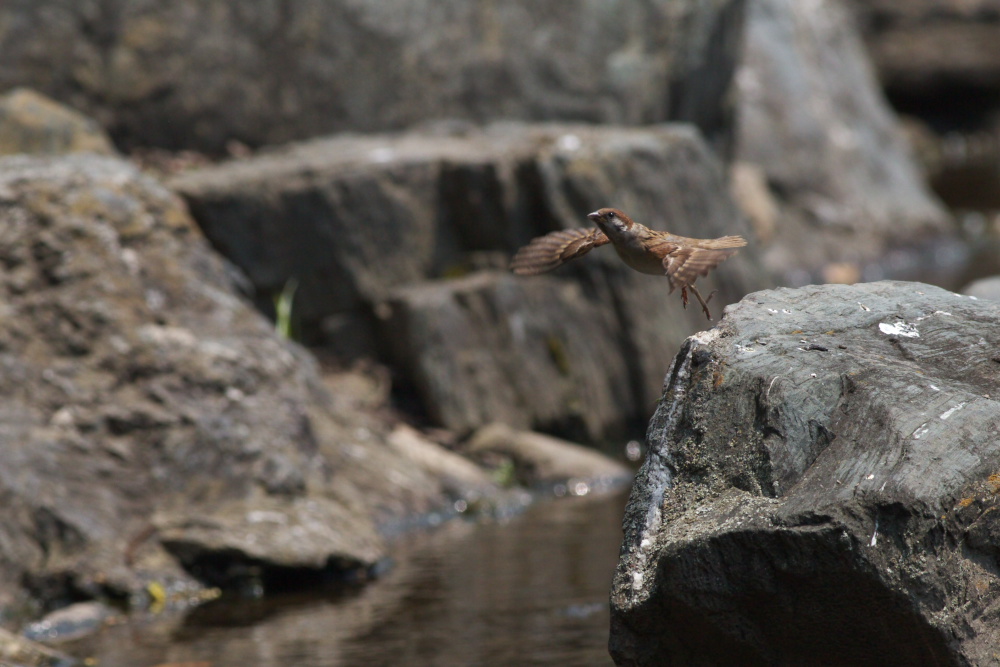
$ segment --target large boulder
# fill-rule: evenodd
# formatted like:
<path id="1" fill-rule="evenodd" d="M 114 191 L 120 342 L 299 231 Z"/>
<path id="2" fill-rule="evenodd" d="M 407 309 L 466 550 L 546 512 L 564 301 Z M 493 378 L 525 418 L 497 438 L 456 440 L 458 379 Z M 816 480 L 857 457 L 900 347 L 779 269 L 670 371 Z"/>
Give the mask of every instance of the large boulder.
<path id="1" fill-rule="evenodd" d="M 728 125 L 725 100 L 740 32 L 743 0 L 651 0 L 604 3 L 577 0 L 541 5 L 533 0 L 515 0 L 492 4 L 434 0 L 339 0 L 328 2 L 276 3 L 260 0 L 221 4 L 212 0 L 113 0 L 101 2 L 9 0 L 0 5 L 0 89 L 26 84 L 97 117 L 122 146 L 148 145 L 218 151 L 233 139 L 255 146 L 343 131 L 376 131 L 401 128 L 431 119 L 460 118 L 476 121 L 507 118 L 636 124 L 665 121 L 673 110 L 679 117 L 696 119 L 723 133 Z"/>
<path id="2" fill-rule="evenodd" d="M 392 362 L 418 391 L 429 415 L 438 423 L 465 433 L 497 419 L 521 427 L 538 427 L 593 441 L 645 420 L 660 391 L 660 373 L 676 350 L 670 346 L 707 323 L 697 307 L 682 312 L 678 293 L 670 294 L 667 281 L 630 271 L 605 247 L 547 277 L 521 278 L 478 269 L 505 269 L 511 253 L 530 238 L 556 229 L 587 225 L 585 213 L 606 205 L 620 206 L 644 224 L 687 236 L 712 237 L 750 231 L 727 195 L 721 164 L 692 127 L 683 125 L 639 128 L 502 124 L 460 133 L 351 136 L 317 140 L 177 176 L 169 184 L 184 196 L 210 240 L 248 275 L 264 308 L 290 278 L 298 281 L 294 310 L 306 335 L 324 327 L 335 350 L 355 353 L 357 339 L 382 341 L 367 352 Z M 719 288 L 715 310 L 749 292 L 771 284 L 750 248 L 722 265 L 706 283 Z"/>
<path id="3" fill-rule="evenodd" d="M 938 256 L 915 251 L 952 233 L 947 213 L 930 192 L 879 86 L 852 18 L 839 0 L 804 2 L 793 0 L 752 0 L 748 6 L 744 49 L 736 76 L 737 123 L 734 159 L 741 172 L 759 173 L 758 197 L 774 203 L 769 215 L 752 215 L 770 242 L 763 246 L 765 263 L 782 276 L 782 282 L 795 285 L 827 281 L 850 282 L 891 277 L 914 277 L 916 267 L 926 269 Z M 882 261 L 890 250 L 912 250 L 889 263 Z M 751 215 L 761 207 L 746 196 L 739 198 Z M 899 272 L 911 268 L 909 276 Z"/>
<path id="4" fill-rule="evenodd" d="M 625 539 L 613 587 L 611 650 L 619 665 L 825 664 L 830 665 L 988 665 L 1000 643 L 1000 559 L 1000 402 L 1000 305 L 917 283 L 881 282 L 854 286 L 819 286 L 754 293 L 730 308 L 718 328 L 690 337 L 673 366 L 648 434 L 649 452 L 635 483 L 625 516 Z"/>
<path id="5" fill-rule="evenodd" d="M 491 492 L 488 476 L 451 453 L 394 436 L 385 420 L 326 390 L 314 360 L 297 346 L 278 338 L 271 325 L 233 290 L 231 271 L 210 249 L 177 197 L 120 159 L 83 155 L 60 158 L 7 157 L 0 161 L 0 493 L 6 518 L 0 527 L 0 611 L 21 603 L 139 595 L 153 580 L 169 591 L 196 589 L 205 583 L 224 583 L 233 572 L 256 571 L 264 580 L 272 570 L 334 574 L 365 569 L 385 555 L 380 525 L 451 506 L 455 498 Z"/>

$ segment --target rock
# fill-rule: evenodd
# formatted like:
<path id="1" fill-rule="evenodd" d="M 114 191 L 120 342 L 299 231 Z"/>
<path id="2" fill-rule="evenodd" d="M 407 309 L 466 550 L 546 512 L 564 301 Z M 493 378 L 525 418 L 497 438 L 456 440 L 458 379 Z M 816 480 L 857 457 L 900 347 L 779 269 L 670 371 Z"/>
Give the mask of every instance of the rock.
<path id="1" fill-rule="evenodd" d="M 938 100 L 936 107 L 944 107 L 942 96 L 949 96 L 954 104 L 954 92 L 958 90 L 978 91 L 980 103 L 987 98 L 981 94 L 1000 93 L 1000 54 L 996 48 L 1000 35 L 1000 3 L 996 0 L 965 0 L 958 2 L 947 0 L 922 0 L 918 2 L 894 2 L 890 0 L 851 0 L 850 4 L 864 33 L 873 60 L 884 83 L 891 93 L 913 103 L 919 100 Z M 965 107 L 964 112 L 974 111 Z"/>
<path id="2" fill-rule="evenodd" d="M 649 453 L 636 479 L 626 513 L 624 546 L 613 586 L 611 652 L 619 665 L 812 664 L 819 655 L 829 665 L 988 664 L 1000 640 L 995 618 L 1000 609 L 996 518 L 1000 500 L 999 393 L 1000 306 L 918 283 L 882 282 L 852 286 L 817 286 L 754 293 L 730 308 L 718 328 L 690 337 L 676 360 L 648 434 Z"/>
<path id="3" fill-rule="evenodd" d="M 115 150 L 107 136 L 95 121 L 40 94 L 26 88 L 18 88 L 0 96 L 0 155 L 23 153 L 55 155 L 64 153 L 87 152 L 109 155 L 115 154 Z"/>
<path id="4" fill-rule="evenodd" d="M 838 1 L 799 3 L 788 0 L 649 0 L 608 9 L 583 0 L 570 0 L 540 12 L 530 0 L 517 0 L 490 9 L 453 1 L 430 10 L 426 0 L 408 0 L 389 12 L 377 0 L 291 5 L 278 13 L 267 3 L 243 3 L 238 10 L 201 3 L 140 3 L 111 0 L 97 8 L 66 2 L 42 10 L 36 2 L 17 0 L 0 7 L 0 25 L 18 26 L 0 46 L 7 82 L 32 85 L 99 118 L 123 147 L 156 145 L 221 153 L 228 145 L 260 146 L 336 132 L 378 132 L 420 126 L 422 135 L 502 119 L 581 121 L 604 124 L 643 125 L 671 120 L 694 123 L 724 160 L 746 161 L 764 169 L 773 194 L 786 205 L 766 261 L 797 285 L 818 279 L 818 268 L 832 262 L 863 263 L 866 280 L 890 275 L 876 260 L 884 250 L 934 237 L 947 231 L 947 217 L 927 192 L 879 92 L 855 30 Z M 410 209 L 439 193 L 427 192 L 410 204 L 398 201 L 391 189 L 344 193 L 352 203 Z M 484 165 L 484 173 L 458 173 L 443 195 L 500 177 Z M 353 319 L 333 321 L 334 335 L 370 337 L 370 322 Z M 302 197 L 268 206 L 298 206 L 304 214 L 324 214 L 323 202 Z M 409 189 L 423 172 L 395 165 L 396 175 Z M 397 161 L 377 147 L 370 160 Z M 472 209 L 493 211 L 489 199 Z M 317 242 L 317 253 L 327 251 L 328 242 Z"/>
<path id="5" fill-rule="evenodd" d="M 732 52 L 739 30 L 743 0 L 686 1 L 660 0 L 602 5 L 583 0 L 572 0 L 540 9 L 534 0 L 517 0 L 485 6 L 460 0 L 409 0 L 388 5 L 378 0 L 362 0 L 280 5 L 259 0 L 223 6 L 210 2 L 142 2 L 114 0 L 93 4 L 12 0 L 0 6 L 0 25 L 7 27 L 0 45 L 0 61 L 5 64 L 0 86 L 30 85 L 99 119 L 122 146 L 150 145 L 218 152 L 234 139 L 254 147 L 341 131 L 386 131 L 430 120 L 454 118 L 478 122 L 500 118 L 642 124 L 667 120 L 671 112 L 718 126 L 726 114 L 720 101 L 729 89 Z"/>
<path id="6" fill-rule="evenodd" d="M 97 632 L 107 623 L 118 615 L 114 609 L 101 602 L 79 602 L 60 608 L 37 621 L 28 624 L 22 633 L 28 640 L 50 643 L 71 641 Z"/>
<path id="7" fill-rule="evenodd" d="M 907 128 L 936 190 L 954 211 L 995 211 L 1000 209 L 1000 173 L 995 166 L 1000 162 L 1000 49 L 995 47 L 1000 37 L 1000 3 L 996 0 L 927 0 L 904 2 L 851 0 L 850 4 L 866 42 L 872 60 L 884 88 L 897 111 L 908 119 Z M 966 239 L 974 251 L 967 265 L 976 267 L 982 238 Z M 967 276 L 949 280 L 949 285 L 959 285 Z"/>
<path id="8" fill-rule="evenodd" d="M 757 239 L 764 243 L 770 242 L 774 237 L 779 214 L 779 205 L 767 182 L 766 174 L 761 166 L 737 162 L 730 166 L 729 179 L 731 196 L 750 221 Z"/>
<path id="9" fill-rule="evenodd" d="M 995 301 L 1000 301 L 1000 276 L 985 278 L 974 281 L 962 289 L 962 293 L 981 299 L 985 299 Z"/>
<path id="10" fill-rule="evenodd" d="M 429 466 L 390 443 L 391 429 L 367 395 L 349 398 L 350 383 L 331 384 L 340 395 L 330 395 L 311 356 L 276 335 L 272 326 L 234 291 L 227 268 L 210 249 L 177 197 L 121 160 L 90 155 L 55 158 L 0 158 L 0 491 L 7 518 L 0 527 L 0 612 L 31 603 L 43 608 L 64 599 L 142 598 L 151 582 L 174 595 L 206 584 L 206 562 L 217 572 L 248 562 L 261 570 L 340 572 L 367 568 L 385 553 L 379 525 L 454 504 L 456 486 L 438 479 L 441 463 Z M 440 458 L 458 457 L 442 449 Z"/>
<path id="11" fill-rule="evenodd" d="M 517 480 L 524 486 L 545 486 L 583 484 L 586 489 L 594 488 L 603 489 L 611 488 L 631 479 L 632 471 L 620 463 L 589 448 L 539 433 L 515 430 L 503 424 L 495 423 L 479 429 L 463 446 L 464 451 L 482 460 L 501 458 L 512 462 Z"/>
<path id="12" fill-rule="evenodd" d="M 668 113 L 664 120 L 695 124 L 706 138 L 717 154 L 726 159 L 731 158 L 737 133 L 738 104 L 734 74 L 740 65 L 745 40 L 747 7 L 756 0 L 703 0 L 694 2 L 681 0 L 670 3 L 668 13 L 672 18 L 668 41 L 670 51 Z"/>
<path id="13" fill-rule="evenodd" d="M 261 497 L 242 498 L 214 506 L 212 514 L 174 512 L 154 518 L 158 541 L 192 573 L 209 584 L 223 586 L 250 568 L 325 571 L 339 572 L 373 564 L 384 555 L 382 542 L 372 530 L 369 519 L 340 504 L 319 502 L 315 499 L 300 496 L 292 499 Z"/>
<path id="14" fill-rule="evenodd" d="M 74 667 L 80 663 L 70 656 L 28 639 L 0 629 L 0 659 L 5 665 L 38 667 Z"/>
<path id="15" fill-rule="evenodd" d="M 866 281 L 888 276 L 889 267 L 879 261 L 893 248 L 909 249 L 951 233 L 948 216 L 927 187 L 889 107 L 884 100 L 851 17 L 839 1 L 756 0 L 749 4 L 744 50 L 737 75 L 738 119 L 735 159 L 741 167 L 754 166 L 762 170 L 779 207 L 773 240 L 764 246 L 763 260 L 785 283 L 800 284 L 819 281 L 821 268 L 830 263 L 863 264 Z M 755 221 L 761 218 L 759 196 L 751 200 L 747 210 Z"/>
<path id="16" fill-rule="evenodd" d="M 496 420 L 523 428 L 535 426 L 558 432 L 578 432 L 592 442 L 608 432 L 622 431 L 638 407 L 630 395 L 629 365 L 618 347 L 620 336 L 611 308 L 602 308 L 586 297 L 580 285 L 551 278 L 524 280 L 505 273 L 479 273 L 464 279 L 426 283 L 399 289 L 389 305 L 392 314 L 385 328 L 390 335 L 391 355 L 406 377 L 411 378 L 433 421 L 463 434 Z"/>
<path id="17" fill-rule="evenodd" d="M 403 425 L 394 428 L 388 439 L 389 444 L 405 460 L 411 461 L 433 474 L 440 482 L 446 493 L 457 498 L 478 498 L 495 493 L 495 486 L 490 477 L 483 469 L 464 458 L 455 456 L 427 438 L 414 428 Z"/>
<path id="18" fill-rule="evenodd" d="M 611 252 L 598 252 L 551 276 L 533 279 L 486 277 L 481 267 L 504 268 L 516 247 L 552 229 L 585 225 L 584 213 L 614 202 L 648 225 L 695 237 L 748 232 L 728 197 L 718 163 L 699 137 L 686 126 L 660 126 L 637 129 L 578 126 L 501 124 L 459 135 L 404 134 L 330 138 L 287 147 L 247 160 L 183 174 L 170 182 L 186 199 L 212 243 L 251 277 L 264 308 L 290 278 L 298 281 L 294 310 L 307 340 L 332 317 L 339 317 L 356 340 L 382 340 L 381 355 L 403 370 L 403 379 L 419 389 L 426 410 L 436 422 L 464 433 L 498 419 L 523 428 L 554 429 L 573 439 L 595 440 L 631 421 L 644 423 L 663 379 L 650 369 L 670 361 L 669 344 L 706 324 L 698 310 L 678 311 L 678 299 L 663 282 L 626 270 Z M 751 289 L 771 284 L 749 250 L 732 259 L 708 282 L 719 287 L 716 310 Z M 346 357 L 359 348 L 338 335 L 330 341 Z M 469 273 L 468 280 L 444 280 Z"/>

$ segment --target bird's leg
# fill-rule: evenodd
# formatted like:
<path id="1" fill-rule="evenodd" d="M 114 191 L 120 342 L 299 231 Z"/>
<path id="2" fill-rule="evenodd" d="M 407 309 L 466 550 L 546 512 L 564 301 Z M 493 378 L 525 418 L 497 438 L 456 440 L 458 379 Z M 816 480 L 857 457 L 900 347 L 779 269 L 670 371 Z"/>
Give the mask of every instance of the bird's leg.
<path id="1" fill-rule="evenodd" d="M 686 309 L 688 302 L 688 298 L 687 287 L 683 286 L 681 289 L 681 294 L 683 307 Z"/>
<path id="2" fill-rule="evenodd" d="M 709 321 L 711 321 L 712 317 L 709 309 L 707 304 L 707 300 L 705 300 L 693 284 L 689 287 L 698 300 L 705 314 Z M 713 291 L 709 296 L 709 300 L 711 299 L 715 292 Z"/>

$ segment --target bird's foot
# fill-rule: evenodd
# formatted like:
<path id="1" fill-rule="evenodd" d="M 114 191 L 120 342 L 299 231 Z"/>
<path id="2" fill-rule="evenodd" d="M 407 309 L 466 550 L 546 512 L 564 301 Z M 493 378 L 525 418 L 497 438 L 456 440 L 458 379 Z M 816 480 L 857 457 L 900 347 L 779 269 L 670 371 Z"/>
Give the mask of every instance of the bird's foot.
<path id="1" fill-rule="evenodd" d="M 697 289 L 691 284 L 690 288 L 698 300 L 708 320 L 712 322 L 712 316 L 707 304 L 712 297 L 716 291 L 714 291 L 710 294 L 708 300 L 704 299 Z M 685 294 L 682 291 L 682 298 Z"/>

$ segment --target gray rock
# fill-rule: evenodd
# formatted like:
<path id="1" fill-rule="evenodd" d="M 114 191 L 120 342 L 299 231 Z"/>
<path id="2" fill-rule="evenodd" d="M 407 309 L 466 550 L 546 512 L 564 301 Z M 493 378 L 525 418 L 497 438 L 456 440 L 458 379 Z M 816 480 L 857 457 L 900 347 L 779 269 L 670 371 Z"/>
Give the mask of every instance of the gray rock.
<path id="1" fill-rule="evenodd" d="M 95 121 L 46 97 L 28 89 L 18 88 L 0 96 L 0 155 L 23 153 L 51 155 L 78 152 L 90 152 L 108 155 L 114 154 L 115 150 L 106 134 Z"/>
<path id="2" fill-rule="evenodd" d="M 320 139 L 179 176 L 169 183 L 183 195 L 211 241 L 251 277 L 264 307 L 290 277 L 299 280 L 294 309 L 308 337 L 316 324 L 338 316 L 364 341 L 380 336 L 384 353 L 419 391 L 426 410 L 439 423 L 464 433 L 495 420 L 522 427 L 554 428 L 573 438 L 597 440 L 632 420 L 644 421 L 662 383 L 657 370 L 670 359 L 669 341 L 680 339 L 706 323 L 696 308 L 684 313 L 664 282 L 627 271 L 611 252 L 597 252 L 549 278 L 523 279 L 477 276 L 458 282 L 443 280 L 485 266 L 504 267 L 514 250 L 534 236 L 554 229 L 586 225 L 584 214 L 607 204 L 619 205 L 649 226 L 691 236 L 717 236 L 748 231 L 728 197 L 717 161 L 690 127 L 600 128 L 586 126 L 501 124 L 459 135 L 430 136 L 418 133 Z M 771 284 L 749 250 L 726 262 L 708 283 L 720 287 L 716 311 L 748 291 Z M 337 337 L 340 353 L 358 349 Z"/>
<path id="3" fill-rule="evenodd" d="M 598 300 L 588 294 L 593 285 L 550 277 L 523 279 L 504 273 L 479 273 L 459 280 L 426 282 L 396 290 L 385 308 L 390 314 L 382 326 L 391 361 L 418 393 L 432 420 L 463 435 L 496 420 L 523 429 L 535 428 L 597 443 L 631 432 L 635 424 L 645 420 L 663 381 L 641 365 L 653 357 L 662 368 L 667 366 L 672 338 L 698 328 L 705 319 L 695 319 L 680 309 L 676 294 L 668 297 L 660 281 L 643 284 L 644 276 L 610 272 L 622 293 L 606 293 Z M 718 310 L 737 290 L 725 285 L 714 304 Z M 671 335 L 657 336 L 648 321 L 659 321 Z"/>
<path id="4" fill-rule="evenodd" d="M 119 616 L 114 609 L 101 602 L 78 602 L 56 610 L 37 621 L 28 624 L 21 633 L 29 640 L 48 643 L 71 641 L 95 633 L 111 620 Z"/>
<path id="5" fill-rule="evenodd" d="M 275 335 L 271 325 L 234 292 L 226 269 L 201 236 L 178 197 L 120 160 L 93 156 L 0 158 L 0 478 L 6 520 L 0 526 L 0 611 L 28 602 L 48 605 L 54 598 L 142 597 L 150 580 L 173 595 L 202 586 L 192 576 L 205 561 L 307 571 L 364 569 L 385 555 L 378 525 L 453 504 L 458 485 L 440 480 L 441 463 L 428 467 L 393 444 L 387 422 L 363 407 L 369 399 L 330 395 L 311 356 Z M 441 459 L 458 458 L 441 449 Z"/>
<path id="6" fill-rule="evenodd" d="M 75 667 L 81 663 L 68 655 L 50 648 L 42 644 L 0 629 L 0 659 L 4 665 L 38 667 Z"/>
<path id="7" fill-rule="evenodd" d="M 383 544 L 372 531 L 369 518 L 348 507 L 299 495 L 291 499 L 268 497 L 242 498 L 213 506 L 211 514 L 170 512 L 153 518 L 158 530 L 156 539 L 174 556 L 201 579 L 211 584 L 225 585 L 229 578 L 250 567 L 267 567 L 322 571 L 327 568 L 339 569 L 357 567 L 357 563 L 372 564 L 383 556 Z M 220 554 L 229 554 L 220 560 Z"/>
<path id="8" fill-rule="evenodd" d="M 1000 92 L 1000 53 L 995 47 L 1000 37 L 1000 2 L 996 0 L 968 0 L 958 3 L 947 0 L 922 0 L 918 2 L 895 2 L 891 0 L 850 0 L 849 4 L 858 17 L 874 62 L 887 88 L 910 99 L 937 98 L 960 87 L 981 91 Z"/>
<path id="9" fill-rule="evenodd" d="M 377 0 L 274 4 L 257 0 L 228 6 L 210 1 L 113 0 L 102 2 L 11 0 L 0 6 L 0 24 L 6 27 L 0 46 L 0 88 L 26 84 L 99 118 L 123 146 L 147 145 L 219 151 L 233 138 L 255 147 L 334 132 L 398 129 L 428 120 L 456 117 L 473 121 L 507 118 L 639 124 L 667 120 L 670 111 L 719 124 L 724 113 L 719 102 L 728 89 L 727 62 L 740 21 L 743 0 L 614 2 L 610 4 L 576 0 L 541 7 L 532 0 L 483 5 L 459 0 L 407 0 L 390 4 Z"/>
<path id="10" fill-rule="evenodd" d="M 415 386 L 433 421 L 463 434 L 496 420 L 525 429 L 536 426 L 552 431 L 578 433 L 592 441 L 611 431 L 622 431 L 638 407 L 630 393 L 630 365 L 618 347 L 620 336 L 612 309 L 588 300 L 581 285 L 550 278 L 524 280 L 505 273 L 478 273 L 465 279 L 425 283 L 399 289 L 389 306 L 391 314 L 385 326 L 393 360 Z"/>
<path id="11" fill-rule="evenodd" d="M 961 290 L 964 294 L 981 299 L 986 299 L 994 301 L 1000 301 L 1000 276 L 994 276 L 977 280 L 971 283 Z"/>
<path id="12" fill-rule="evenodd" d="M 718 161 L 690 126 L 656 126 L 644 128 L 502 124 L 458 135 L 409 134 L 332 138 L 291 146 L 256 158 L 183 174 L 170 182 L 185 198 L 211 241 L 246 272 L 260 293 L 263 307 L 290 277 L 299 281 L 294 308 L 307 334 L 318 323 L 339 315 L 356 335 L 371 341 L 378 332 L 385 354 L 419 390 L 428 413 L 440 424 L 465 432 L 497 420 L 521 427 L 554 428 L 575 439 L 597 439 L 630 421 L 645 421 L 663 380 L 659 373 L 673 354 L 670 344 L 706 324 L 697 308 L 684 312 L 664 281 L 630 272 L 605 248 L 548 277 L 523 279 L 476 276 L 477 267 L 504 267 L 513 251 L 532 237 L 559 228 L 586 225 L 585 213 L 606 205 L 618 205 L 648 226 L 690 236 L 708 237 L 749 231 L 728 197 Z M 719 287 L 715 312 L 748 291 L 771 284 L 749 249 L 724 264 L 706 283 Z M 342 353 L 359 347 L 334 338 Z M 474 271 L 468 281 L 443 280 Z"/>
<path id="13" fill-rule="evenodd" d="M 859 278 L 870 280 L 888 276 L 888 267 L 879 261 L 893 248 L 908 248 L 951 233 L 948 215 L 926 186 L 894 117 L 882 95 L 852 18 L 839 1 L 753 0 L 748 8 L 745 48 L 737 75 L 738 125 L 735 160 L 762 169 L 780 209 L 772 242 L 763 246 L 766 265 L 784 275 L 784 283 L 801 284 L 830 279 L 821 272 L 829 263 L 853 265 Z"/>
<path id="14" fill-rule="evenodd" d="M 682 0 L 669 3 L 669 13 L 673 18 L 668 39 L 670 58 L 667 68 L 670 78 L 667 116 L 663 120 L 695 124 L 719 155 L 727 159 L 731 157 L 736 136 L 739 110 L 735 73 L 740 65 L 746 36 L 746 8 L 755 0 Z"/>
<path id="15" fill-rule="evenodd" d="M 638 129 L 571 125 L 525 125 L 506 123 L 456 134 L 411 133 L 396 135 L 343 136 L 301 143 L 266 152 L 257 157 L 184 173 L 168 181 L 171 188 L 182 193 L 211 242 L 250 277 L 264 309 L 290 278 L 299 280 L 294 311 L 307 330 L 324 318 L 385 300 L 390 288 L 424 279 L 460 275 L 483 263 L 485 253 L 509 253 L 535 235 L 558 228 L 585 224 L 584 213 L 614 201 L 651 226 L 666 218 L 672 230 L 706 235 L 727 233 L 742 225 L 728 199 L 716 195 L 715 187 L 725 187 L 717 165 L 697 136 L 684 126 L 658 126 Z M 489 265 L 506 267 L 503 254 Z"/>
<path id="16" fill-rule="evenodd" d="M 648 434 L 649 454 L 636 480 L 626 513 L 624 546 L 612 593 L 612 654 L 620 665 L 812 664 L 818 659 L 829 665 L 988 664 L 1000 640 L 995 618 L 1000 608 L 996 532 L 1000 431 L 1000 306 L 918 283 L 884 282 L 845 287 L 828 285 L 753 293 L 731 308 L 718 328 L 689 337 L 672 370 Z"/>

